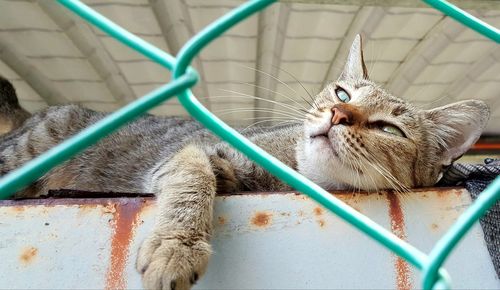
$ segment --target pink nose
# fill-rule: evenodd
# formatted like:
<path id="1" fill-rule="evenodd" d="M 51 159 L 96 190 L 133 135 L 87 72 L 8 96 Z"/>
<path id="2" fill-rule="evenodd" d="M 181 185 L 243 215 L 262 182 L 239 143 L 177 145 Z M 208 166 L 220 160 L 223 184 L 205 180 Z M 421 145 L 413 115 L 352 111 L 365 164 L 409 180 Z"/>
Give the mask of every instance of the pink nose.
<path id="1" fill-rule="evenodd" d="M 335 125 L 340 125 L 338 124 L 345 125 L 351 125 L 353 120 L 352 112 L 335 106 L 331 109 L 333 114 L 332 120 L 332 124 Z"/>

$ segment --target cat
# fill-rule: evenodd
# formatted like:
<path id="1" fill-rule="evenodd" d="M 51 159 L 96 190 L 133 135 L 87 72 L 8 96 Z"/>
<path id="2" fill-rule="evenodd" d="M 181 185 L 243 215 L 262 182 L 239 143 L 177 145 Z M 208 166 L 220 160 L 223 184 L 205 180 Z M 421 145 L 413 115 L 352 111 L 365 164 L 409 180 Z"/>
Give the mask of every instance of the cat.
<path id="1" fill-rule="evenodd" d="M 142 277 L 143 285 L 149 289 L 189 289 L 204 273 L 211 254 L 212 214 L 215 194 L 242 191 L 269 191 L 290 190 L 288 186 L 251 161 L 232 147 L 213 136 L 196 121 L 174 117 L 161 117 L 146 115 L 129 124 L 69 161 L 57 167 L 26 189 L 16 193 L 16 197 L 38 197 L 46 194 L 48 190 L 62 188 L 106 192 L 154 192 L 157 198 L 158 212 L 155 227 L 139 249 L 136 266 Z M 372 191 L 383 189 L 403 190 L 414 187 L 433 186 L 440 178 L 444 169 L 468 150 L 478 139 L 489 118 L 489 109 L 484 102 L 476 100 L 462 101 L 430 110 L 420 109 L 388 93 L 369 79 L 363 57 L 361 36 L 354 39 L 344 68 L 338 80 L 326 86 L 316 97 L 302 124 L 253 129 L 244 133 L 246 137 L 283 162 L 326 189 L 358 189 Z M 2 175 L 14 169 L 102 118 L 104 114 L 73 105 L 50 107 L 25 120 L 23 125 L 0 138 L 0 171 Z"/>

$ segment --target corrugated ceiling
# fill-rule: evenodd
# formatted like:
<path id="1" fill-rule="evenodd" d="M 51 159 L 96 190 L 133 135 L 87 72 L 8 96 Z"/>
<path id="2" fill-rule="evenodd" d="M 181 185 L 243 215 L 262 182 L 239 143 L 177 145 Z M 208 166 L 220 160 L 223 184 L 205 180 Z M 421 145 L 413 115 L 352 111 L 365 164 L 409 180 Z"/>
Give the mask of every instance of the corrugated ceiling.
<path id="1" fill-rule="evenodd" d="M 430 8 L 378 7 L 346 5 L 304 4 L 280 4 L 274 5 L 258 16 L 253 17 L 231 30 L 205 50 L 193 65 L 201 72 L 202 82 L 195 90 L 196 95 L 213 111 L 231 124 L 242 125 L 269 120 L 280 122 L 296 115 L 287 105 L 298 107 L 307 104 L 300 98 L 308 95 L 298 82 L 299 80 L 312 95 L 339 74 L 354 34 L 364 34 L 365 57 L 371 78 L 385 86 L 393 93 L 425 108 L 437 106 L 458 100 L 476 98 L 486 101 L 492 109 L 492 117 L 486 132 L 500 134 L 500 49 L 498 45 Z M 112 111 L 168 81 L 170 76 L 164 69 L 127 48 L 81 20 L 52 1 L 19 1 L 1 0 L 0 5 L 0 73 L 14 82 L 23 105 L 32 112 L 49 105 L 73 102 L 98 110 Z M 165 0 L 89 0 L 84 2 L 139 36 L 171 53 L 176 53 L 187 39 L 211 22 L 243 1 Z M 187 115 L 175 99 L 153 110 L 153 113 L 167 115 Z M 500 27 L 500 10 L 469 11 L 495 27 Z M 268 100 L 286 103 L 278 106 Z M 256 100 L 250 96 L 257 96 L 264 99 Z"/>

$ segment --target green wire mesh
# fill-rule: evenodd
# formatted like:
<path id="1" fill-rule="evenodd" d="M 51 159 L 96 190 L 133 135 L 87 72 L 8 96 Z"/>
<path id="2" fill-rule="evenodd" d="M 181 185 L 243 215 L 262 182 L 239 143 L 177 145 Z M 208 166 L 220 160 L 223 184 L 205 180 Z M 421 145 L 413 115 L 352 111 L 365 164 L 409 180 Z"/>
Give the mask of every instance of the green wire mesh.
<path id="1" fill-rule="evenodd" d="M 5 199 L 32 183 L 56 166 L 64 162 L 132 120 L 168 99 L 176 95 L 181 103 L 191 115 L 216 134 L 273 174 L 294 188 L 306 194 L 328 209 L 419 269 L 423 272 L 423 289 L 450 289 L 450 278 L 441 266 L 455 246 L 476 221 L 500 198 L 500 176 L 495 180 L 477 199 L 438 242 L 429 256 L 394 235 L 365 216 L 359 213 L 249 141 L 208 111 L 192 94 L 190 88 L 194 86 L 199 79 L 196 71 L 188 66 L 196 55 L 207 45 L 228 29 L 253 14 L 272 4 L 276 0 L 258 0 L 250 1 L 231 11 L 204 29 L 185 44 L 176 58 L 148 43 L 125 30 L 77 0 L 59 0 L 60 3 L 111 36 L 173 72 L 173 81 L 153 91 L 110 115 L 27 163 L 22 167 L 4 176 L 0 181 L 0 199 Z M 443 0 L 423 0 L 423 1 L 500 44 L 500 34 L 498 30 Z"/>

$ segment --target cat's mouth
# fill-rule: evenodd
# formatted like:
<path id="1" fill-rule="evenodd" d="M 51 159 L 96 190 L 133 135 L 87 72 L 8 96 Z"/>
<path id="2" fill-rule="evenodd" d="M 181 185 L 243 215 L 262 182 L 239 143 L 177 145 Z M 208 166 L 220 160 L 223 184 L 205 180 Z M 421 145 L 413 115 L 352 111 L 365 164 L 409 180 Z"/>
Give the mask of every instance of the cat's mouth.
<path id="1" fill-rule="evenodd" d="M 328 138 L 328 134 L 326 133 L 323 133 L 319 134 L 311 136 L 312 139 L 317 138 Z"/>
<path id="2" fill-rule="evenodd" d="M 340 158 L 340 157 L 337 146 L 332 140 L 329 135 L 330 131 L 329 129 L 328 131 L 319 133 L 315 135 L 311 136 L 310 135 L 311 140 L 318 142 L 322 142 L 326 143 L 327 146 L 335 157 Z"/>

